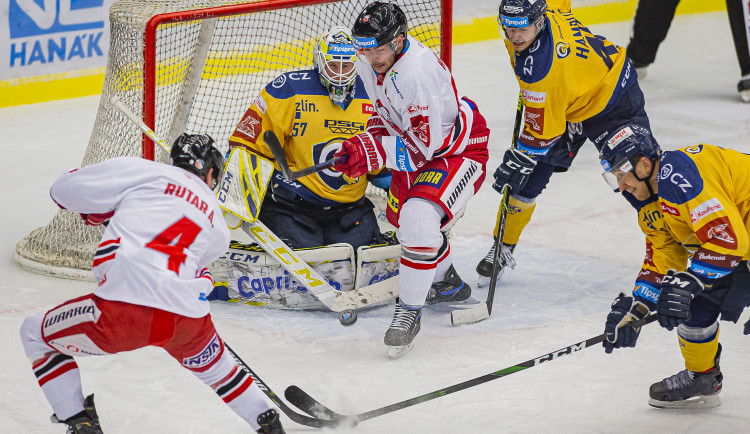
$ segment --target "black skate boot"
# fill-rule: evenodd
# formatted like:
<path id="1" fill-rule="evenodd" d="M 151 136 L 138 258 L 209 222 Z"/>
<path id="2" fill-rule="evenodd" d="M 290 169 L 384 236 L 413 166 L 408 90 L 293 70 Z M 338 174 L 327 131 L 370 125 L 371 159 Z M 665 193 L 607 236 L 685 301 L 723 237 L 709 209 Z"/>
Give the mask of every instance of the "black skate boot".
<path id="1" fill-rule="evenodd" d="M 396 307 L 391 324 L 384 337 L 384 343 L 390 347 L 388 356 L 392 359 L 399 357 L 413 347 L 412 341 L 419 331 L 421 323 L 421 309 L 409 310 L 402 307 L 399 299 L 397 297 L 396 302 Z"/>
<path id="2" fill-rule="evenodd" d="M 67 432 L 69 434 L 104 434 L 99 424 L 99 420 L 94 403 L 94 395 L 92 394 L 84 399 L 84 410 L 73 416 L 63 421 L 58 419 L 54 413 L 51 417 L 51 421 L 54 423 L 62 423 L 68 425 Z"/>
<path id="3" fill-rule="evenodd" d="M 694 372 L 687 369 L 650 386 L 650 396 L 649 405 L 660 408 L 710 408 L 719 406 L 721 402 L 718 395 L 722 388 L 723 375 L 720 371 L 719 362 L 721 347 L 720 345 L 715 359 L 715 365 L 711 370 L 704 372 Z"/>
<path id="4" fill-rule="evenodd" d="M 457 273 L 453 265 L 451 265 L 445 275 L 442 281 L 433 283 L 428 293 L 425 304 L 430 305 L 443 302 L 454 302 L 463 301 L 469 298 L 471 294 L 471 287 L 465 282 L 461 278 Z"/>
<path id="5" fill-rule="evenodd" d="M 737 85 L 737 89 L 740 94 L 741 98 L 744 102 L 750 102 L 750 73 L 749 75 L 743 76 Z"/>
<path id="6" fill-rule="evenodd" d="M 492 271 L 495 252 L 495 246 L 494 242 L 489 251 L 484 258 L 480 261 L 476 267 L 476 271 L 480 277 L 478 282 L 480 287 L 489 285 L 492 275 Z M 497 279 L 499 280 L 504 273 L 504 270 L 508 267 L 512 269 L 515 268 L 516 263 L 512 255 L 516 245 L 503 243 L 501 249 L 499 260 L 498 272 Z"/>
<path id="7" fill-rule="evenodd" d="M 275 409 L 270 409 L 265 412 L 259 415 L 257 421 L 261 427 L 256 433 L 263 434 L 286 434 L 281 424 L 278 413 Z"/>

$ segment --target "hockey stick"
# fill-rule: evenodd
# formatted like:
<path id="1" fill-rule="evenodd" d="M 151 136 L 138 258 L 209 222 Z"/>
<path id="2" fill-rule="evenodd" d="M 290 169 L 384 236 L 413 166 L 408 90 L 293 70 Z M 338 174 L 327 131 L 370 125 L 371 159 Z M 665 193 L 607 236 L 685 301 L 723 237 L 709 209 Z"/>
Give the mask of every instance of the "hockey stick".
<path id="1" fill-rule="evenodd" d="M 451 312 L 451 322 L 453 326 L 475 323 L 481 321 L 490 317 L 492 310 L 497 279 L 498 269 L 500 265 L 500 256 L 505 229 L 508 205 L 508 199 L 509 193 L 507 184 L 503 189 L 501 204 L 500 219 L 497 236 L 494 242 L 494 256 L 490 282 L 486 302 L 466 309 L 458 309 Z M 519 93 L 511 147 L 516 147 L 516 143 L 519 135 L 523 114 L 523 103 L 522 94 Z"/>
<path id="2" fill-rule="evenodd" d="M 228 208 L 221 206 L 225 210 L 241 220 L 242 229 L 252 237 L 265 251 L 271 255 L 315 297 L 329 309 L 336 312 L 341 312 L 349 309 L 353 310 L 379 303 L 395 297 L 398 292 L 398 278 L 394 277 L 359 289 L 344 292 L 335 290 L 330 284 L 305 262 L 277 236 L 268 228 L 260 222 L 254 216 L 248 215 L 246 207 L 241 210 L 236 207 Z M 119 110 L 157 144 L 167 151 L 170 149 L 163 140 L 116 97 L 111 97 L 108 102 Z M 243 179 L 242 183 L 233 182 L 234 176 L 225 176 L 221 185 L 218 199 L 221 204 L 227 205 L 227 200 L 222 200 L 222 193 L 240 195 L 242 201 L 254 200 L 247 195 L 247 184 L 243 194 L 231 185 L 255 183 L 255 177 L 237 176 Z M 237 158 L 244 158 L 240 153 L 234 152 L 229 156 Z M 256 191 L 256 199 L 262 195 Z M 227 168 L 234 166 L 227 164 Z"/>
<path id="3" fill-rule="evenodd" d="M 339 424 L 333 421 L 316 418 L 297 413 L 284 403 L 258 376 L 229 346 L 225 341 L 224 347 L 242 369 L 252 378 L 254 382 L 274 404 L 278 406 L 285 415 L 294 422 L 299 424 L 317 428 L 331 427 Z"/>
<path id="4" fill-rule="evenodd" d="M 348 424 L 354 425 L 359 422 L 373 418 L 431 400 L 506 376 L 559 358 L 566 355 L 578 352 L 603 342 L 606 338 L 604 333 L 588 339 L 509 367 L 429 393 L 370 411 L 353 415 L 342 415 L 331 410 L 313 398 L 297 386 L 292 385 L 285 390 L 285 397 L 289 402 L 310 415 L 323 414 L 339 425 Z M 658 315 L 654 313 L 629 325 L 636 327 L 641 327 L 656 320 Z"/>
<path id="5" fill-rule="evenodd" d="M 154 143 L 158 145 L 167 152 L 170 152 L 171 146 L 166 143 L 150 128 L 127 107 L 121 102 L 117 96 L 112 96 L 108 101 L 112 106 L 116 108 L 124 115 L 141 129 Z"/>
<path id="6" fill-rule="evenodd" d="M 296 171 L 292 171 L 289 166 L 286 157 L 279 141 L 275 134 L 271 131 L 266 131 L 263 136 L 266 144 L 267 144 L 280 168 L 282 173 L 287 180 L 292 181 L 297 179 L 332 167 L 340 163 L 344 163 L 348 160 L 348 156 L 342 156 L 331 159 L 319 164 Z"/>

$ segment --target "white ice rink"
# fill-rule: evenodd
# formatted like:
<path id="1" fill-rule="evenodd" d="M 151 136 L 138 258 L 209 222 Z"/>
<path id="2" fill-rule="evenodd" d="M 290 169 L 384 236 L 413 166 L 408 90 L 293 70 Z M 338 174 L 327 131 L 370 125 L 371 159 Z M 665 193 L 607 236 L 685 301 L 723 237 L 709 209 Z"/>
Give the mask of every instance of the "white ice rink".
<path id="1" fill-rule="evenodd" d="M 339 413 L 360 413 L 414 397 L 511 366 L 602 333 L 610 302 L 619 291 L 630 291 L 643 257 L 643 238 L 630 205 L 607 188 L 592 144 L 585 145 L 569 173 L 554 175 L 517 250 L 518 267 L 499 282 L 492 318 L 471 326 L 451 327 L 448 307 L 426 308 L 414 350 L 400 359 L 389 362 L 382 339 L 392 316 L 391 305 L 362 311 L 355 326 L 341 327 L 334 313 L 273 311 L 226 304 L 212 304 L 212 316 L 221 335 L 276 393 L 281 394 L 287 386 L 295 383 Z M 599 346 L 503 378 L 367 421 L 355 428 L 338 431 L 357 433 L 673 433 L 747 432 L 750 418 L 750 336 L 743 336 L 741 324 L 749 319 L 747 311 L 738 324 L 722 323 L 722 370 L 725 376 L 721 408 L 691 412 L 654 409 L 647 405 L 649 385 L 684 368 L 675 335 L 654 324 L 644 328 L 637 347 L 607 355 Z M 2 206 L 0 244 L 0 433 L 61 433 L 65 428 L 47 422 L 51 412 L 25 357 L 17 332 L 24 317 L 93 290 L 93 284 L 40 276 L 20 269 L 10 259 L 16 242 L 32 230 L 48 223 L 57 209 L 48 196 L 49 185 L 62 171 L 79 165 L 92 128 L 99 97 L 84 98 L 0 109 Z M 677 17 L 642 85 L 654 133 L 665 150 L 704 142 L 750 152 L 750 104 L 741 103 L 735 88 L 740 76 L 725 12 Z M 108 433 L 249 433 L 249 428 L 210 390 L 161 350 L 150 348 L 114 356 L 79 359 L 85 394 L 94 392 L 103 428 Z M 456 46 L 453 67 L 459 91 L 476 101 L 492 129 L 489 171 L 493 172 L 510 140 L 518 88 L 500 40 Z M 491 175 L 454 230 L 452 254 L 458 271 L 472 286 L 477 281 L 474 265 L 488 250 L 499 197 L 491 187 Z M 628 21 L 590 27 L 620 45 L 627 45 Z M 287 433 L 316 431 L 284 419 Z M 485 299 L 486 289 L 474 290 L 474 302 Z"/>

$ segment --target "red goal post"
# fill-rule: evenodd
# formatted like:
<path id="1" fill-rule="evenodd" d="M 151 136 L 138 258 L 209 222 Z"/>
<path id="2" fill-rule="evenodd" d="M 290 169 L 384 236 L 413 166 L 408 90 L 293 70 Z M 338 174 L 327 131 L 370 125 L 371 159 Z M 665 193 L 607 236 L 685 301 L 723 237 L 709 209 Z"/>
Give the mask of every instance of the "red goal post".
<path id="1" fill-rule="evenodd" d="M 312 49 L 318 38 L 330 25 L 351 26 L 355 18 L 371 0 L 159 0 L 118 0 L 110 7 L 110 43 L 104 87 L 95 122 L 81 166 L 95 163 L 117 156 L 129 155 L 167 162 L 167 153 L 155 149 L 153 143 L 121 113 L 107 102 L 114 95 L 170 145 L 181 132 L 210 134 L 223 150 L 227 149 L 229 136 L 257 94 L 281 72 L 313 68 Z M 91 279 L 91 263 L 102 232 L 102 228 L 85 226 L 77 214 L 61 209 L 48 225 L 35 230 L 17 243 L 14 259 L 21 266 L 32 271 L 67 278 Z M 451 61 L 452 0 L 398 0 L 398 4 L 405 12 L 409 21 L 409 33 L 427 45 L 450 67 Z"/>

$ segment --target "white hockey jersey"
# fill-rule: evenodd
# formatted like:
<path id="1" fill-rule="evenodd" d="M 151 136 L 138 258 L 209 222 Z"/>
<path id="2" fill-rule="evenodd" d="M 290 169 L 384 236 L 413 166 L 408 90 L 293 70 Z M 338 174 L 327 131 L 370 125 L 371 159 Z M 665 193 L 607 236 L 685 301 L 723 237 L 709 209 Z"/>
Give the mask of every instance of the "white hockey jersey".
<path id="1" fill-rule="evenodd" d="M 214 194 L 201 179 L 180 168 L 135 157 L 118 157 L 94 165 L 72 170 L 60 176 L 50 189 L 51 197 L 62 206 L 78 213 L 99 214 L 114 211 L 94 257 L 93 272 L 100 286 L 93 292 L 101 298 L 152 307 L 189 317 L 198 318 L 209 314 L 209 302 L 205 299 L 212 289 L 213 282 L 207 266 L 227 251 L 230 239 L 229 232 Z"/>
<path id="2" fill-rule="evenodd" d="M 408 43 L 391 69 L 386 74 L 379 74 L 367 63 L 363 54 L 358 55 L 357 69 L 378 116 L 383 119 L 390 136 L 384 136 L 381 141 L 386 154 L 385 166 L 395 170 L 412 172 L 420 169 L 429 160 L 463 153 L 467 149 L 473 118 L 473 113 L 468 103 L 458 97 L 454 81 L 449 69 L 432 51 L 416 39 L 408 35 Z"/>

